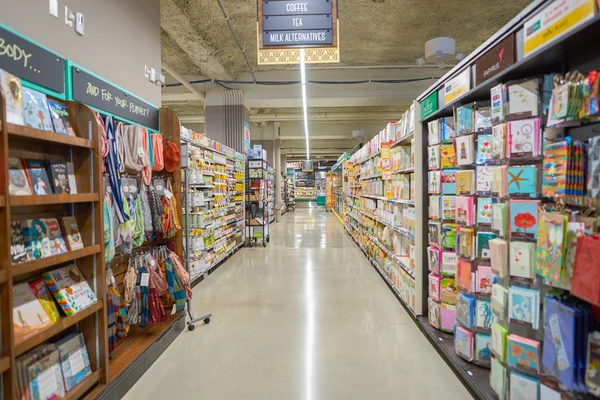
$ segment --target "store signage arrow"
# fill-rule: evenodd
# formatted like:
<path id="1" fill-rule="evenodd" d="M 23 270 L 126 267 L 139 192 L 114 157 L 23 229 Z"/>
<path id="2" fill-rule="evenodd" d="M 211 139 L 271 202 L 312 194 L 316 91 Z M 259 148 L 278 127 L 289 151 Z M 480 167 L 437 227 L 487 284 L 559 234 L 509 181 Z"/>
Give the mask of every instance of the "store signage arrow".
<path id="1" fill-rule="evenodd" d="M 286 15 L 332 14 L 332 3 L 328 0 L 305 0 L 303 1 L 263 1 L 262 9 L 263 11 L 263 16 Z"/>

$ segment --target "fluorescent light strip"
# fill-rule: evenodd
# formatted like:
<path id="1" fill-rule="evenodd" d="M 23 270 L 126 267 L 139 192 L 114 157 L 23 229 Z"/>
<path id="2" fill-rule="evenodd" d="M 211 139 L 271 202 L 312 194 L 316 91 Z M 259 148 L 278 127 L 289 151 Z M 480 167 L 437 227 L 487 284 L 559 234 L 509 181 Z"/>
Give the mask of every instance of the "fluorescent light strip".
<path id="1" fill-rule="evenodd" d="M 303 108 L 304 128 L 306 143 L 306 160 L 310 160 L 309 138 L 308 127 L 307 107 L 306 86 L 306 77 L 305 58 L 305 54 L 304 49 L 300 49 L 301 78 L 302 100 Z"/>

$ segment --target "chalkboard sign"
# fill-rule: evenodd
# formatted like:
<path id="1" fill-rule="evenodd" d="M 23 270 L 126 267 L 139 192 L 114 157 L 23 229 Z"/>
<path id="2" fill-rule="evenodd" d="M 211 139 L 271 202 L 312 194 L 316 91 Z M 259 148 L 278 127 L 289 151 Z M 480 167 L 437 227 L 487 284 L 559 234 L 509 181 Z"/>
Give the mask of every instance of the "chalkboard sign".
<path id="1" fill-rule="evenodd" d="M 20 78 L 58 93 L 64 93 L 65 73 L 65 60 L 61 57 L 5 29 L 0 26 L 0 68 Z"/>
<path id="2" fill-rule="evenodd" d="M 113 114 L 122 117 L 154 130 L 159 130 L 159 109 L 137 98 L 78 68 L 73 66 L 72 69 L 72 75 L 73 99 Z"/>

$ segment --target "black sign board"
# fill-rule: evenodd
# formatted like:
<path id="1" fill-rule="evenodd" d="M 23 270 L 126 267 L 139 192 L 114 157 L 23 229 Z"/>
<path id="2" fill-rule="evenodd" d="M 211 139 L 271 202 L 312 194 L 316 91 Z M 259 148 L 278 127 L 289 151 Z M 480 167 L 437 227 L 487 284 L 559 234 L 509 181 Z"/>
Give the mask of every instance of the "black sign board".
<path id="1" fill-rule="evenodd" d="M 264 17 L 263 22 L 263 29 L 266 31 L 281 30 L 303 30 L 326 29 L 332 29 L 332 22 L 331 15 L 312 15 L 308 16 L 276 16 Z"/>
<path id="2" fill-rule="evenodd" d="M 65 71 L 65 60 L 49 51 L 1 27 L 0 28 L 0 68 L 22 79 L 59 93 L 64 93 Z"/>
<path id="3" fill-rule="evenodd" d="M 86 72 L 73 66 L 72 75 L 73 99 L 140 124 L 154 130 L 159 130 L 159 109 L 129 94 Z"/>
<path id="4" fill-rule="evenodd" d="M 330 45 L 333 43 L 332 30 L 314 30 L 310 31 L 281 31 L 263 32 L 263 46 L 278 46 L 301 45 Z"/>
<path id="5" fill-rule="evenodd" d="M 264 1 L 262 6 L 263 16 L 286 15 L 332 14 L 332 3 L 328 0 L 315 0 L 293 1 L 285 0 L 287 1 Z"/>

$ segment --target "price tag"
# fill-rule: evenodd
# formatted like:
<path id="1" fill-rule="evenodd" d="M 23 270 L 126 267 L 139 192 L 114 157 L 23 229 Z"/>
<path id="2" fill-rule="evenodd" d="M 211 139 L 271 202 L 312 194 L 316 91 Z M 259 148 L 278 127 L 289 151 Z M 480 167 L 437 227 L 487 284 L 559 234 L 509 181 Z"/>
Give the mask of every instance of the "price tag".
<path id="1" fill-rule="evenodd" d="M 172 308 L 171 315 L 174 315 L 177 311 L 177 307 L 175 303 Z"/>
<path id="2" fill-rule="evenodd" d="M 173 194 L 167 189 L 165 189 L 164 192 L 166 198 L 170 200 L 172 198 Z"/>
<path id="3" fill-rule="evenodd" d="M 149 283 L 149 274 L 147 273 L 143 273 L 141 274 L 140 285 L 142 287 L 147 287 Z"/>
<path id="4" fill-rule="evenodd" d="M 68 356 L 69 365 L 70 363 L 71 373 L 74 375 L 83 370 L 85 367 L 84 359 L 83 358 L 81 349 L 80 349 Z"/>
<path id="5" fill-rule="evenodd" d="M 145 156 L 145 152 L 142 146 L 139 146 L 138 149 L 138 155 L 140 158 L 144 158 Z"/>

